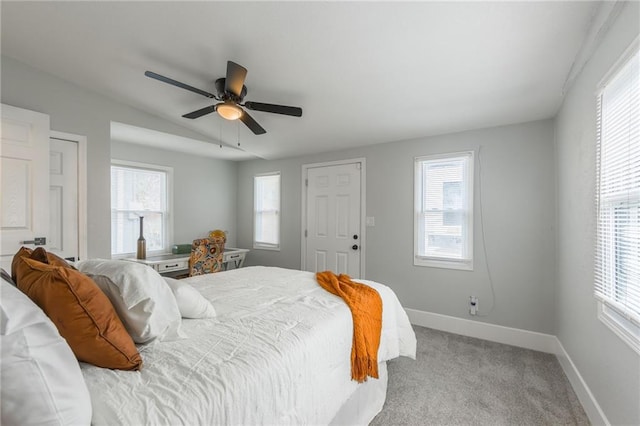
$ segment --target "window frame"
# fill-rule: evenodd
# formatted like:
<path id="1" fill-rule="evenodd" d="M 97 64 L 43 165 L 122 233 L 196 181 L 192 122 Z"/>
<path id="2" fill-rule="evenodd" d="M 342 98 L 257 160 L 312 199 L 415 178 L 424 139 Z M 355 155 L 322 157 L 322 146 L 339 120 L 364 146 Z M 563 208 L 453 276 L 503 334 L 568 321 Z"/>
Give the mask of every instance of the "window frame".
<path id="1" fill-rule="evenodd" d="M 474 267 L 473 247 L 474 241 L 474 233 L 473 229 L 474 215 L 473 200 L 474 202 L 474 175 L 475 151 L 462 151 L 458 152 L 426 155 L 414 158 L 414 243 L 413 262 L 414 266 L 432 267 L 458 270 L 473 271 Z M 462 259 L 447 257 L 442 257 L 424 256 L 419 254 L 420 238 L 420 234 L 421 226 L 419 222 L 422 215 L 422 203 L 423 195 L 422 180 L 422 163 L 432 161 L 455 160 L 463 158 L 466 162 L 466 173 L 467 181 L 462 183 L 466 185 L 466 202 L 467 206 L 466 213 L 466 242 L 467 254 L 466 258 Z"/>
<path id="2" fill-rule="evenodd" d="M 600 248 L 601 241 L 599 236 L 600 222 L 600 212 L 602 208 L 616 209 L 615 205 L 621 202 L 614 197 L 607 197 L 601 200 L 600 187 L 600 181 L 602 173 L 600 158 L 601 146 L 603 142 L 602 137 L 602 97 L 606 90 L 608 85 L 616 79 L 627 65 L 640 51 L 640 37 L 637 37 L 608 71 L 598 85 L 596 93 L 596 125 L 597 129 L 596 140 L 596 186 L 595 194 L 596 198 L 596 228 L 594 274 L 594 294 L 597 304 L 597 318 L 637 353 L 640 354 L 640 324 L 637 318 L 633 319 L 624 306 L 609 299 L 598 290 L 599 285 L 607 289 L 613 289 L 617 287 L 616 274 L 607 274 L 615 281 L 605 280 L 598 278 L 605 275 L 599 268 L 599 259 Z M 615 238 L 611 238 L 608 245 L 616 248 Z M 609 247 L 610 252 L 616 250 Z M 631 204 L 627 201 L 626 205 Z"/>
<path id="3" fill-rule="evenodd" d="M 253 189 L 254 193 L 253 216 L 253 230 L 252 234 L 253 248 L 260 250 L 280 251 L 281 247 L 282 225 L 281 217 L 282 205 L 282 175 L 280 171 L 275 171 L 271 172 L 259 173 L 254 175 L 254 184 Z M 278 222 L 278 232 L 277 236 L 278 242 L 274 244 L 256 241 L 257 221 L 258 214 L 257 205 L 257 181 L 259 178 L 270 177 L 272 176 L 278 176 L 278 207 L 276 211 Z"/>
<path id="4" fill-rule="evenodd" d="M 111 169 L 113 166 L 140 170 L 147 170 L 166 173 L 166 216 L 164 219 L 165 234 L 163 244 L 163 248 L 159 250 L 151 250 L 147 249 L 147 256 L 159 255 L 169 253 L 173 238 L 174 231 L 173 226 L 173 167 L 155 164 L 138 162 L 125 160 L 112 159 L 110 166 L 110 197 L 112 184 L 111 177 Z M 117 254 L 111 253 L 111 259 L 120 259 L 130 257 L 136 254 L 135 249 L 133 252 L 121 253 Z M 111 223 L 113 223 L 113 214 L 115 210 L 111 204 L 110 209 Z M 121 211 L 129 211 L 127 210 L 118 210 Z"/>

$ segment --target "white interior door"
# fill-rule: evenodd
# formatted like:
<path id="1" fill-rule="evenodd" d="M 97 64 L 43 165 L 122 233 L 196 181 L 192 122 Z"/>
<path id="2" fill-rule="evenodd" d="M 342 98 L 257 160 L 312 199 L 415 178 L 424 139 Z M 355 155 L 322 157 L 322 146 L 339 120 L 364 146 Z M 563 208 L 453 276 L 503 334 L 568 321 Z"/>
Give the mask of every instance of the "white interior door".
<path id="1" fill-rule="evenodd" d="M 347 273 L 353 278 L 359 278 L 361 274 L 361 178 L 362 164 L 358 162 L 351 163 L 308 168 L 306 178 L 306 206 L 305 269 L 314 272 L 330 270 L 336 273 Z"/>
<path id="2" fill-rule="evenodd" d="M 79 209 L 78 202 L 78 143 L 62 139 L 50 138 L 50 145 L 50 221 L 48 245 L 48 250 L 63 258 L 67 258 L 74 261 L 78 259 L 79 253 L 79 231 L 78 226 L 79 222 L 78 213 Z"/>
<path id="3" fill-rule="evenodd" d="M 0 224 L 0 265 L 9 272 L 13 256 L 22 245 L 32 246 L 35 239 L 48 238 L 49 218 L 49 116 L 47 115 L 2 104 L 1 116 L 0 187 L 1 191 Z"/>

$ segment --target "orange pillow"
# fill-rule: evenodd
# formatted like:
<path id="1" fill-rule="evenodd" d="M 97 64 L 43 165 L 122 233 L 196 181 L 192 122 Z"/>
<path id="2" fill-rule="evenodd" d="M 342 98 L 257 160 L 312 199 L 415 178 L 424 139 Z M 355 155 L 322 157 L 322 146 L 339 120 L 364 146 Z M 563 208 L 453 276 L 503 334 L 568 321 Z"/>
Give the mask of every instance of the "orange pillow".
<path id="1" fill-rule="evenodd" d="M 56 326 L 71 348 L 78 360 L 106 368 L 128 370 L 139 370 L 142 365 L 142 359 L 130 336 L 127 332 L 107 297 L 89 277 L 73 269 L 49 265 L 24 256 L 15 262 L 19 288 L 43 310 Z"/>
<path id="2" fill-rule="evenodd" d="M 31 259 L 36 260 L 40 262 L 48 264 L 48 260 L 47 253 L 45 249 L 41 247 L 39 247 L 32 251 L 30 256 L 28 257 Z M 55 266 L 59 266 L 61 265 L 57 265 Z"/>
<path id="3" fill-rule="evenodd" d="M 33 250 L 23 246 L 19 250 L 14 256 L 12 261 L 11 268 L 11 277 L 13 281 L 17 284 L 18 280 L 17 273 L 17 266 L 20 261 L 22 257 L 27 256 L 25 257 L 30 257 L 33 252 Z"/>
<path id="4" fill-rule="evenodd" d="M 38 247 L 31 253 L 30 258 L 38 261 L 44 263 L 54 266 L 59 266 L 67 268 L 76 269 L 71 265 L 64 259 L 51 252 L 47 252 L 44 248 Z"/>
<path id="5" fill-rule="evenodd" d="M 39 247 L 34 250 L 23 246 L 19 250 L 13 257 L 11 268 L 11 279 L 17 284 L 16 266 L 21 257 L 25 256 L 38 261 L 55 266 L 60 266 L 73 269 L 77 269 L 70 265 L 67 261 L 52 253 L 47 251 L 43 248 Z"/>

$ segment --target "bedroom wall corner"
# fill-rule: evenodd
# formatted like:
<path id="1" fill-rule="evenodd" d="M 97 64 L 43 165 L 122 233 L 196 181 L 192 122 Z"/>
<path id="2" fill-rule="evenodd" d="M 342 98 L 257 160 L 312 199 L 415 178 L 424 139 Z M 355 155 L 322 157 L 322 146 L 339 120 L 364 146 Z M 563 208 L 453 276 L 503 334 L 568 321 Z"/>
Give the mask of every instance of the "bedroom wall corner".
<path id="1" fill-rule="evenodd" d="M 252 244 L 253 178 L 254 174 L 280 170 L 282 174 L 282 242 L 280 251 L 252 250 L 246 264 L 301 268 L 301 165 L 364 157 L 366 161 L 366 216 L 375 216 L 375 226 L 366 228 L 366 278 L 386 284 L 395 291 L 404 307 L 417 310 L 536 332 L 551 334 L 554 328 L 553 307 L 555 256 L 555 212 L 553 120 L 538 121 L 383 144 L 362 148 L 273 161 L 257 160 L 240 162 L 238 170 L 238 245 L 249 249 Z M 481 149 L 483 198 L 486 244 L 496 297 L 496 308 L 490 312 L 492 298 L 483 249 L 479 208 L 475 209 L 474 246 L 476 268 L 472 272 L 413 266 L 413 180 L 414 158 L 418 156 Z M 471 294 L 480 297 L 480 312 L 488 316 L 469 316 L 468 299 Z M 476 167 L 475 205 L 480 206 L 478 189 L 480 168 Z"/>
<path id="2" fill-rule="evenodd" d="M 87 223 L 88 257 L 110 258 L 110 198 L 111 120 L 194 139 L 202 139 L 203 136 L 180 126 L 127 105 L 115 101 L 50 74 L 35 69 L 10 57 L 2 56 L 0 61 L 1 73 L 0 102 L 14 106 L 43 113 L 50 115 L 51 130 L 87 136 Z M 230 209 L 235 210 L 235 201 Z"/>
<path id="3" fill-rule="evenodd" d="M 109 193 L 109 172 L 107 160 L 110 156 L 110 129 L 108 121 L 103 121 L 98 117 L 99 109 L 93 113 L 90 106 L 96 106 L 92 95 L 69 83 L 32 68 L 6 56 L 2 56 L 0 61 L 1 71 L 1 85 L 0 94 L 2 103 L 50 115 L 50 129 L 81 135 L 87 137 L 87 224 L 88 256 L 93 257 L 110 257 L 110 236 L 104 224 L 110 223 L 110 213 L 109 198 L 102 195 Z"/>
<path id="4" fill-rule="evenodd" d="M 555 120 L 557 192 L 557 249 L 555 333 L 571 365 L 565 361 L 563 366 L 571 380 L 573 368 L 580 379 L 573 384 L 593 424 L 640 424 L 640 356 L 597 319 L 597 305 L 593 293 L 593 277 L 595 237 L 596 131 L 596 91 L 598 83 L 623 52 L 640 33 L 640 2 L 623 2 L 623 8 L 606 33 L 568 92 Z M 588 393 L 577 391 L 582 381 Z M 589 410 L 589 405 L 600 409 Z M 590 393 L 596 403 L 590 402 Z"/>
<path id="5" fill-rule="evenodd" d="M 173 167 L 173 240 L 170 244 L 189 244 L 196 238 L 206 237 L 210 230 L 219 229 L 228 231 L 227 247 L 236 247 L 237 162 L 158 149 L 117 141 L 111 141 L 111 158 Z"/>

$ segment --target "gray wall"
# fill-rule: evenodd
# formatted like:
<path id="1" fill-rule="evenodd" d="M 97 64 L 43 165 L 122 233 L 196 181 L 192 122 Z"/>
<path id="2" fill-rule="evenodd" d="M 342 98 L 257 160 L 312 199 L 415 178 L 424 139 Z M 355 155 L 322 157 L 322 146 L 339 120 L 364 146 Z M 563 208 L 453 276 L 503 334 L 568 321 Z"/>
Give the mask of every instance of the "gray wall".
<path id="1" fill-rule="evenodd" d="M 194 238 L 207 236 L 208 231 L 215 229 L 228 230 L 228 247 L 236 244 L 236 190 L 237 163 L 231 161 L 219 160 L 163 150 L 127 143 L 111 141 L 111 158 L 116 159 L 140 162 L 173 167 L 173 222 L 174 230 L 173 243 L 190 243 Z"/>
<path id="2" fill-rule="evenodd" d="M 241 247 L 252 248 L 253 175 L 259 173 L 278 170 L 282 172 L 282 238 L 281 251 L 251 250 L 247 263 L 301 268 L 301 166 L 305 164 L 362 157 L 366 158 L 366 215 L 375 217 L 375 226 L 366 230 L 366 278 L 382 282 L 393 288 L 405 307 L 545 333 L 554 333 L 553 275 L 555 266 L 554 236 L 555 210 L 553 139 L 553 121 L 547 120 L 504 127 L 486 129 L 409 141 L 383 144 L 357 149 L 276 161 L 255 160 L 240 163 L 238 171 L 238 243 Z M 479 295 L 481 312 L 491 307 L 491 294 L 482 242 L 478 156 L 476 160 L 474 245 L 475 270 L 470 272 L 413 266 L 413 161 L 415 156 L 468 150 L 479 149 L 482 169 L 482 189 L 487 255 L 496 295 L 495 309 L 487 317 L 471 317 L 468 313 L 468 296 Z"/>
<path id="3" fill-rule="evenodd" d="M 596 302 L 593 295 L 593 275 L 595 235 L 596 141 L 596 104 L 595 93 L 598 83 L 631 42 L 640 34 L 640 2 L 628 3 L 591 58 L 567 95 L 556 121 L 558 213 L 556 297 L 556 334 L 612 424 L 621 425 L 640 424 L 640 358 L 634 351 L 597 319 Z"/>
<path id="4" fill-rule="evenodd" d="M 0 99 L 2 103 L 44 113 L 50 115 L 51 129 L 59 131 L 87 136 L 88 196 L 88 256 L 93 257 L 110 257 L 110 252 L 110 151 L 110 124 L 111 120 L 187 137 L 204 140 L 202 136 L 166 121 L 125 105 L 121 104 L 43 72 L 34 69 L 11 58 L 1 56 L 1 78 Z M 235 181 L 231 180 L 228 184 L 229 193 L 235 193 Z M 228 205 L 229 213 L 234 211 L 235 205 Z M 224 194 L 223 199 L 229 198 Z"/>

